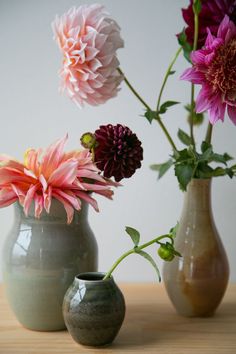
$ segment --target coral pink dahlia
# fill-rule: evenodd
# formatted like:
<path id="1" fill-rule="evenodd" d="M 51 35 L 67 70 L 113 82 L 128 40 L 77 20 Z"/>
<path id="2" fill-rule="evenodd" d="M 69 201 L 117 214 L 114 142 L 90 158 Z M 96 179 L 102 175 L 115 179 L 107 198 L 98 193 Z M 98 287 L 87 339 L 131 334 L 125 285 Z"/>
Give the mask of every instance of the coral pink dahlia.
<path id="1" fill-rule="evenodd" d="M 182 74 L 181 79 L 189 81 L 193 83 L 202 85 L 202 87 L 196 101 L 196 112 L 199 113 L 208 110 L 210 115 L 210 122 L 213 124 L 219 120 L 225 121 L 224 120 L 225 111 L 227 107 L 228 114 L 233 123 L 236 125 L 236 25 L 230 20 L 228 16 L 225 16 L 219 27 L 216 37 L 211 34 L 210 30 L 208 30 L 208 34 L 204 48 L 191 53 L 191 59 L 194 67 L 188 69 Z"/>
<path id="2" fill-rule="evenodd" d="M 61 90 L 66 91 L 68 95 L 77 105 L 82 106 L 85 101 L 91 105 L 98 105 L 117 95 L 119 85 L 123 78 L 117 70 L 119 63 L 115 52 L 124 45 L 120 35 L 120 29 L 118 25 L 105 11 L 102 5 L 95 4 L 93 5 L 84 5 L 77 8 L 72 8 L 66 13 L 59 18 L 58 16 L 53 23 L 54 36 L 57 41 L 63 56 L 63 66 L 60 71 L 61 83 Z"/>
<path id="3" fill-rule="evenodd" d="M 89 203 L 98 211 L 96 200 L 91 197 L 91 191 L 111 199 L 113 193 L 109 187 L 115 183 L 103 178 L 92 160 L 92 156 L 89 150 L 75 151 L 64 153 L 63 151 L 67 136 L 48 147 L 43 154 L 41 149 L 38 150 L 30 149 L 26 151 L 24 164 L 6 156 L 0 154 L 0 207 L 5 207 L 17 201 L 23 206 L 25 214 L 27 215 L 33 201 L 34 202 L 35 212 L 35 217 L 39 218 L 44 208 L 49 214 L 52 198 L 56 199 L 63 204 L 67 214 L 67 218 L 68 224 L 73 220 L 74 210 L 80 211 L 81 207 L 81 199 Z"/>

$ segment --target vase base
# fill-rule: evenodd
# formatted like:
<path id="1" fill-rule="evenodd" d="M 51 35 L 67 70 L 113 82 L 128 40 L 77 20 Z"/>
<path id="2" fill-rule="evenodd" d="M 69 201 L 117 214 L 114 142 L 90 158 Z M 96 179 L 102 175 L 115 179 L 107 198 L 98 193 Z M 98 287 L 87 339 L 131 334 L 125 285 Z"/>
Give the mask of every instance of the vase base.
<path id="1" fill-rule="evenodd" d="M 34 326 L 33 327 L 25 325 L 21 323 L 20 322 L 21 326 L 30 331 L 39 332 L 52 332 L 63 331 L 67 331 L 67 330 L 66 326 L 54 327 L 49 328 L 45 328 Z"/>

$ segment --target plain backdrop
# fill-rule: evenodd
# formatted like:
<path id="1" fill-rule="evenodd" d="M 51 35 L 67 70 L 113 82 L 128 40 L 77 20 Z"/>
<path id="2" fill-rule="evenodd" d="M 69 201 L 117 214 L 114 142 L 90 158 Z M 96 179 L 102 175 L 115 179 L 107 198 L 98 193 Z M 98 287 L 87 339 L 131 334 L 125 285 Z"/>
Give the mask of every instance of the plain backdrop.
<path id="1" fill-rule="evenodd" d="M 0 151 L 21 159 L 25 150 L 29 147 L 45 147 L 68 132 L 69 138 L 67 149 L 78 148 L 81 134 L 87 131 L 94 131 L 100 124 L 121 123 L 130 127 L 142 141 L 144 150 L 144 160 L 142 166 L 133 177 L 123 182 L 123 187 L 116 189 L 113 202 L 99 197 L 100 214 L 90 209 L 90 223 L 99 245 L 99 270 L 104 271 L 110 267 L 117 257 L 132 246 L 131 241 L 124 231 L 127 224 L 140 230 L 143 242 L 169 230 L 179 218 L 182 206 L 183 194 L 178 188 L 177 181 L 172 170 L 161 180 L 157 182 L 157 175 L 149 169 L 150 164 L 167 160 L 171 151 L 167 141 L 159 127 L 155 122 L 151 126 L 143 116 L 144 109 L 123 83 L 121 91 L 117 97 L 98 107 L 87 106 L 81 110 L 68 98 L 58 93 L 58 73 L 62 60 L 59 50 L 52 37 L 51 23 L 57 13 L 61 15 L 72 6 L 79 6 L 84 2 L 77 0 L 0 0 L 0 46 L 1 50 L 0 63 Z M 120 50 L 118 54 L 122 69 L 143 97 L 154 107 L 165 71 L 178 46 L 175 35 L 184 27 L 180 7 L 186 7 L 189 1 L 157 0 L 100 0 L 120 25 L 122 37 L 125 41 L 125 48 Z M 215 220 L 229 258 L 231 269 L 231 280 L 236 281 L 236 259 L 235 255 L 236 237 L 236 181 L 225 177 L 213 180 L 212 202 Z M 133 255 L 119 266 L 115 274 L 116 280 L 129 281 L 156 281 L 156 275 L 150 265 L 140 257 Z M 217 152 L 228 152 L 236 157 L 236 128 L 227 117 L 224 124 L 219 121 L 214 128 L 213 143 Z M 189 103 L 190 85 L 179 80 L 180 74 L 189 64 L 181 57 L 175 66 L 176 74 L 170 78 L 163 98 Z M 165 122 L 175 139 L 178 127 L 187 130 L 186 113 L 182 104 L 171 109 L 165 117 Z M 0 251 L 13 219 L 12 207 L 0 209 Z M 204 137 L 207 121 L 204 126 L 197 129 L 196 135 L 200 138 Z M 161 268 L 162 264 L 156 254 L 156 248 L 151 248 L 150 252 L 157 260 Z"/>

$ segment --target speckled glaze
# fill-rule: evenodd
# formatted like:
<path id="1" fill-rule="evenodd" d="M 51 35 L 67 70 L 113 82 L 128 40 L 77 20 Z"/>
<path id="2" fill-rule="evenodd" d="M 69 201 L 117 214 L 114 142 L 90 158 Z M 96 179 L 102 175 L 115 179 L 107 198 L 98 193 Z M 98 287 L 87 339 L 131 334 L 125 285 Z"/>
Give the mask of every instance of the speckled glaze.
<path id="1" fill-rule="evenodd" d="M 176 257 L 172 262 L 164 264 L 163 275 L 166 289 L 171 300 L 178 313 L 184 316 L 212 316 L 221 301 L 227 286 L 229 274 L 229 267 L 226 254 L 215 225 L 212 213 L 211 202 L 211 179 L 193 179 L 188 186 L 184 201 L 184 205 L 175 242 L 175 248 L 181 253 L 182 258 Z"/>
<path id="2" fill-rule="evenodd" d="M 63 304 L 63 314 L 67 328 L 73 339 L 80 344 L 91 346 L 100 346 L 108 344 L 112 342 L 116 336 L 123 322 L 125 314 L 125 303 L 123 295 L 111 276 L 109 279 L 103 280 L 105 273 L 92 272 L 90 273 L 79 274 L 75 279 L 73 283 L 66 293 Z"/>
<path id="3" fill-rule="evenodd" d="M 19 321 L 23 326 L 33 330 L 46 331 L 52 331 L 66 329 L 62 313 L 62 306 L 64 295 L 73 281 L 75 276 L 78 272 L 93 271 L 97 271 L 97 243 L 87 221 L 88 204 L 83 204 L 82 209 L 79 213 L 75 213 L 74 219 L 69 226 L 66 222 L 66 214 L 62 204 L 53 199 L 49 216 L 45 211 L 39 220 L 34 218 L 33 209 L 30 212 L 29 216 L 25 217 L 22 208 L 19 204 L 15 204 L 15 219 L 14 224 L 5 242 L 3 253 L 3 275 L 7 296 L 12 309 Z"/>

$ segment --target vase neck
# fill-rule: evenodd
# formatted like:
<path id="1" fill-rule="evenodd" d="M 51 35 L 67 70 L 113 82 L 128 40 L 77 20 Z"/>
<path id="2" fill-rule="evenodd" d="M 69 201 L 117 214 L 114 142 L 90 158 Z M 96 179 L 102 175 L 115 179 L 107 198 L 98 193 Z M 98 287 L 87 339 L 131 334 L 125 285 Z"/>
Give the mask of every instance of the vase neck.
<path id="1" fill-rule="evenodd" d="M 15 214 L 17 218 L 21 218 L 23 220 L 27 222 L 27 220 L 40 222 L 52 222 L 67 223 L 67 216 L 66 211 L 62 203 L 53 198 L 52 200 L 49 214 L 47 213 L 45 209 L 44 208 L 39 219 L 35 219 L 35 206 L 33 201 L 32 203 L 27 217 L 25 214 L 22 207 L 19 203 L 15 203 Z M 74 216 L 72 221 L 71 224 L 77 224 L 81 222 L 82 221 L 87 221 L 88 211 L 88 203 L 82 202 L 80 211 L 74 211 Z"/>
<path id="2" fill-rule="evenodd" d="M 190 183 L 188 185 L 184 200 L 184 209 L 189 211 L 193 210 L 210 211 L 211 209 L 211 179 L 192 179 Z"/>

